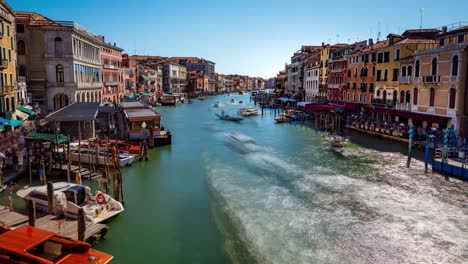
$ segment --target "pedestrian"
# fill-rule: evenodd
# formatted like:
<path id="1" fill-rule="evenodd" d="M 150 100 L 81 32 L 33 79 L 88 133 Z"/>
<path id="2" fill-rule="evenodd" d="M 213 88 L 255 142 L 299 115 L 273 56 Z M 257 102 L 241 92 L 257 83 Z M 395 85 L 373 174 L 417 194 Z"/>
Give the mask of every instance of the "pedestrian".
<path id="1" fill-rule="evenodd" d="M 10 211 L 12 211 L 14 210 L 13 207 L 12 197 L 15 185 L 17 185 L 11 182 L 10 182 L 7 187 L 6 194 L 7 192 L 7 206 Z"/>

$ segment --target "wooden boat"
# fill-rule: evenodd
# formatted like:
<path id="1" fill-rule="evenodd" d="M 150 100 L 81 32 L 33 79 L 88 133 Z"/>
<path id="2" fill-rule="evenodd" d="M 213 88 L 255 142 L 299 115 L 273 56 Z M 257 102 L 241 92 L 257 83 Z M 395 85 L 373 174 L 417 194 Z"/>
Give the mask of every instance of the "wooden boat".
<path id="1" fill-rule="evenodd" d="M 80 147 L 82 148 L 77 148 L 73 149 L 70 153 L 70 158 L 72 162 L 84 164 L 96 164 L 96 148 L 90 148 L 86 145 Z M 98 150 L 97 166 L 113 166 L 112 161 L 112 154 L 107 152 L 103 147 L 99 147 Z M 119 150 L 118 156 L 119 162 L 119 167 L 129 166 L 133 163 L 135 156 L 126 151 Z"/>
<path id="2" fill-rule="evenodd" d="M 258 109 L 254 108 L 245 108 L 247 109 L 243 109 L 238 112 L 243 116 L 252 116 L 257 115 L 261 112 Z"/>
<path id="3" fill-rule="evenodd" d="M 275 119 L 276 122 L 279 123 L 286 123 L 291 122 L 291 119 L 283 115 L 278 115 Z"/>
<path id="4" fill-rule="evenodd" d="M 54 209 L 62 210 L 64 212 L 65 216 L 76 219 L 80 208 L 84 209 L 86 219 L 94 223 L 98 223 L 104 221 L 117 215 L 124 211 L 122 204 L 106 194 L 98 191 L 94 197 L 91 193 L 91 189 L 87 186 L 77 184 L 62 182 L 53 183 L 54 191 Z M 48 210 L 48 202 L 47 185 L 30 187 L 17 191 L 17 195 L 25 200 L 31 200 L 35 202 L 38 209 L 46 211 Z"/>
<path id="5" fill-rule="evenodd" d="M 118 147 L 120 151 L 127 152 L 134 155 L 139 155 L 140 153 L 140 145 L 138 144 L 132 144 L 127 142 L 123 140 L 110 139 L 108 140 L 103 140 L 100 142 L 100 146 L 102 147 L 106 147 L 107 144 L 116 144 Z"/>
<path id="6" fill-rule="evenodd" d="M 0 263 L 11 264 L 23 264 L 27 263 L 42 264 L 47 264 L 58 263 L 63 264 L 86 263 L 106 264 L 111 262 L 113 256 L 106 253 L 91 249 L 91 246 L 87 243 L 72 239 L 52 232 L 26 225 L 14 229 L 4 226 L 0 226 Z"/>
<path id="7" fill-rule="evenodd" d="M 237 117 L 233 117 L 228 115 L 222 114 L 223 115 L 216 114 L 216 116 L 217 116 L 222 120 L 228 121 L 239 122 L 242 120 L 243 120 L 243 118 Z"/>
<path id="8" fill-rule="evenodd" d="M 179 98 L 175 95 L 170 95 L 166 94 L 161 97 L 161 104 L 162 106 L 169 105 L 175 106 L 178 99 Z"/>

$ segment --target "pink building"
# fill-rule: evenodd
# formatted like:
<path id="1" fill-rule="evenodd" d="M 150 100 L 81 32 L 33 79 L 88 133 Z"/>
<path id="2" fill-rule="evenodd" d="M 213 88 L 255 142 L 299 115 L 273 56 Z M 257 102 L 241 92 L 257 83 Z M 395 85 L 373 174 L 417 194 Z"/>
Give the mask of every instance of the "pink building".
<path id="1" fill-rule="evenodd" d="M 124 96 L 124 92 L 122 62 L 122 54 L 123 50 L 115 45 L 115 42 L 113 45 L 105 43 L 103 38 L 103 43 L 101 47 L 101 51 L 102 77 L 103 87 L 102 100 L 110 102 L 117 102 L 121 100 Z"/>

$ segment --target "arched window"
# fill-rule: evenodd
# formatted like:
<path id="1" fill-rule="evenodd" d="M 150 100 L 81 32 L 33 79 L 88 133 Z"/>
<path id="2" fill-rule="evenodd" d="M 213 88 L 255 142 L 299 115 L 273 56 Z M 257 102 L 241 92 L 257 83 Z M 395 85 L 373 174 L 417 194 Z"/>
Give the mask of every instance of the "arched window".
<path id="1" fill-rule="evenodd" d="M 406 103 L 410 103 L 410 99 L 411 97 L 409 89 L 406 93 L 405 103 L 406 101 Z"/>
<path id="2" fill-rule="evenodd" d="M 408 66 L 407 69 L 407 76 L 412 76 L 412 66 Z"/>
<path id="3" fill-rule="evenodd" d="M 368 70 L 366 66 L 364 69 L 364 76 L 367 77 L 368 75 Z"/>
<path id="4" fill-rule="evenodd" d="M 59 64 L 56 67 L 56 81 L 59 83 L 63 83 L 64 81 L 64 69 L 63 65 Z"/>
<path id="5" fill-rule="evenodd" d="M 432 59 L 431 68 L 431 75 L 433 76 L 437 75 L 437 59 L 435 58 Z"/>
<path id="6" fill-rule="evenodd" d="M 415 67 L 415 77 L 419 77 L 420 65 L 419 59 L 417 62 L 416 60 Z"/>
<path id="7" fill-rule="evenodd" d="M 57 110 L 62 108 L 68 105 L 69 103 L 69 101 L 68 96 L 62 93 L 61 93 L 54 95 L 54 109 Z"/>
<path id="8" fill-rule="evenodd" d="M 10 98 L 11 104 L 11 111 L 15 111 L 15 98 L 13 97 Z"/>
<path id="9" fill-rule="evenodd" d="M 380 90 L 377 90 L 377 97 L 380 98 Z"/>
<path id="10" fill-rule="evenodd" d="M 77 102 L 81 102 L 81 94 L 79 91 L 76 95 L 76 100 Z"/>
<path id="11" fill-rule="evenodd" d="M 56 37 L 58 38 L 55 38 L 54 42 L 55 46 L 54 44 L 55 52 L 55 57 L 63 57 L 63 42 L 61 38 L 60 37 Z"/>
<path id="12" fill-rule="evenodd" d="M 418 90 L 419 89 L 415 88 L 413 90 L 413 105 L 417 105 L 418 103 Z"/>
<path id="13" fill-rule="evenodd" d="M 388 100 L 387 99 L 387 94 L 385 90 L 383 91 L 382 92 L 382 96 L 384 101 Z"/>
<path id="14" fill-rule="evenodd" d="M 449 97 L 449 108 L 451 109 L 455 108 L 456 100 L 456 91 L 453 87 L 451 90 L 450 88 Z"/>
<path id="15" fill-rule="evenodd" d="M 454 56 L 452 59 L 452 76 L 457 76 L 458 74 L 458 56 Z"/>
<path id="16" fill-rule="evenodd" d="M 21 76 L 26 77 L 27 71 L 25 66 L 24 65 L 20 65 L 18 71 L 18 75 Z"/>
<path id="17" fill-rule="evenodd" d="M 429 101 L 429 106 L 432 107 L 434 106 L 435 102 L 435 90 L 434 88 L 430 88 Z"/>
<path id="18" fill-rule="evenodd" d="M 17 45 L 17 51 L 18 55 L 25 55 L 26 53 L 26 49 L 25 42 L 22 40 L 18 40 Z"/>
<path id="19" fill-rule="evenodd" d="M 351 70 L 348 70 L 348 75 L 347 73 L 348 77 L 351 77 Z"/>
<path id="20" fill-rule="evenodd" d="M 402 77 L 405 77 L 406 75 L 406 66 L 403 66 L 401 71 Z"/>
<path id="21" fill-rule="evenodd" d="M 404 103 L 405 101 L 405 92 L 406 91 L 402 90 L 400 92 L 400 103 Z"/>

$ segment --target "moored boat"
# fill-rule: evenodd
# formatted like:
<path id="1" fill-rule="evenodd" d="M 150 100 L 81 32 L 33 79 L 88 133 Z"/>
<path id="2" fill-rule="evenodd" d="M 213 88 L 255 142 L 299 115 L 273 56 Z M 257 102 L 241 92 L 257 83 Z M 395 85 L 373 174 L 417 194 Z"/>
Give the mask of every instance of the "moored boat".
<path id="1" fill-rule="evenodd" d="M 275 121 L 278 123 L 286 123 L 291 122 L 291 119 L 283 115 L 277 115 L 279 116 L 275 117 Z"/>
<path id="2" fill-rule="evenodd" d="M 98 147 L 97 159 L 96 156 L 96 148 L 91 148 L 86 145 L 73 149 L 70 153 L 70 159 L 72 162 L 86 164 L 95 164 L 98 166 L 113 166 L 112 159 L 112 154 L 108 152 L 102 147 Z M 118 165 L 121 167 L 132 165 L 134 160 L 135 156 L 126 151 L 118 150 Z"/>
<path id="3" fill-rule="evenodd" d="M 332 151 L 339 154 L 343 154 L 344 150 L 344 146 L 343 145 L 337 137 L 334 137 L 331 143 L 331 145 L 330 147 Z"/>
<path id="4" fill-rule="evenodd" d="M 229 115 L 225 115 L 223 112 L 221 115 L 217 114 L 215 115 L 222 120 L 228 121 L 239 122 L 242 120 L 243 120 L 243 118 L 230 116 Z"/>
<path id="5" fill-rule="evenodd" d="M 91 194 L 91 190 L 88 186 L 63 182 L 53 183 L 54 201 L 53 200 L 54 209 L 58 210 L 62 210 L 65 216 L 76 219 L 80 208 L 84 210 L 86 219 L 94 223 L 98 223 L 109 219 L 123 212 L 124 210 L 123 205 L 108 195 L 99 191 L 94 195 Z M 47 185 L 39 186 L 25 188 L 17 191 L 18 196 L 26 200 L 31 200 L 36 202 L 37 209 L 48 210 L 48 200 Z"/>
<path id="6" fill-rule="evenodd" d="M 12 229 L 5 226 L 0 226 L 0 263 L 11 264 L 16 264 L 31 263 L 42 264 L 59 263 L 63 264 L 84 263 L 107 264 L 113 259 L 113 256 L 106 253 L 91 249 L 91 246 L 87 243 L 72 239 L 52 232 L 26 225 Z"/>
<path id="7" fill-rule="evenodd" d="M 254 108 L 244 108 L 246 109 L 241 109 L 239 110 L 239 114 L 241 114 L 243 116 L 252 116 L 257 115 L 261 112 L 258 109 Z"/>

